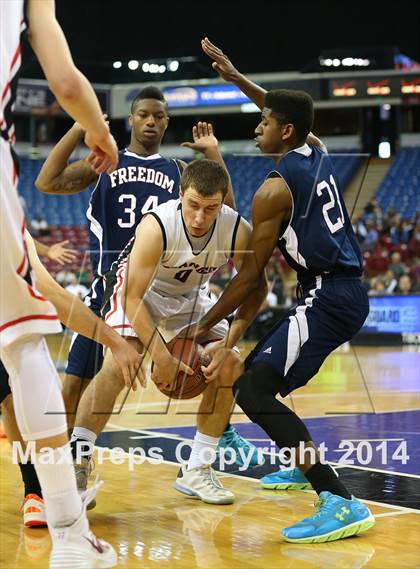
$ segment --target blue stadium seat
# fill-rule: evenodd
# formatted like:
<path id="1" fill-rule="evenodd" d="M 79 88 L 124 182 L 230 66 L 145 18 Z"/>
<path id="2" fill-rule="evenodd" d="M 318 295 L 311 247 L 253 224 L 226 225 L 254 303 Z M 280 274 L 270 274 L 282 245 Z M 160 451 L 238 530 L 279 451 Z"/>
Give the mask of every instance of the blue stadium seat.
<path id="1" fill-rule="evenodd" d="M 402 148 L 397 154 L 392 164 L 381 183 L 375 195 L 381 209 L 385 213 L 390 207 L 394 207 L 403 218 L 411 218 L 415 212 L 420 210 L 420 194 L 419 190 L 420 172 L 420 148 L 416 147 Z"/>
<path id="2" fill-rule="evenodd" d="M 78 194 L 66 196 L 44 195 L 35 188 L 34 182 L 44 161 L 21 158 L 21 174 L 19 180 L 19 193 L 25 198 L 27 211 L 26 212 L 29 222 L 39 214 L 43 216 L 50 225 L 86 225 L 86 212 L 91 191 L 87 190 Z M 250 209 L 253 196 L 265 177 L 273 169 L 273 162 L 265 156 L 227 155 L 225 161 L 231 176 L 239 211 L 245 218 L 250 219 Z M 340 151 L 336 151 L 331 155 L 342 189 L 344 189 L 357 169 L 359 162 L 359 158 L 348 151 L 346 156 L 338 155 Z M 420 177 L 419 171 L 416 177 Z"/>

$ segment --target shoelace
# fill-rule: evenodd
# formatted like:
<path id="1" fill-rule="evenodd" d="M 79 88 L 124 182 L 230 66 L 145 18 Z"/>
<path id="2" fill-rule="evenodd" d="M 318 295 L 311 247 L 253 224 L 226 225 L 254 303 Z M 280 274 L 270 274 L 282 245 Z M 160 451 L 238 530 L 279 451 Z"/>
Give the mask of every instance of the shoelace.
<path id="1" fill-rule="evenodd" d="M 316 508 L 316 514 L 312 517 L 316 519 L 320 517 L 326 512 L 333 510 L 334 507 L 333 500 L 327 499 L 323 499 L 319 498 L 314 504 L 315 510 Z"/>
<path id="2" fill-rule="evenodd" d="M 204 481 L 206 486 L 209 486 L 213 488 L 216 487 L 220 489 L 224 489 L 216 477 L 212 468 L 210 467 L 203 467 L 201 470 L 203 474 Z"/>
<path id="3" fill-rule="evenodd" d="M 317 512 L 319 512 L 323 506 L 325 504 L 326 500 L 319 498 L 314 502 L 314 506 Z"/>
<path id="4" fill-rule="evenodd" d="M 82 461 L 80 464 L 76 463 L 75 462 L 76 469 L 80 472 L 86 471 L 86 477 L 89 478 L 92 473 L 95 469 L 96 468 L 96 464 L 94 459 L 93 456 L 91 456 L 84 459 L 83 459 L 86 463 L 84 466 Z"/>
<path id="5" fill-rule="evenodd" d="M 95 469 L 96 468 L 96 464 L 94 459 L 93 456 L 89 456 L 91 457 L 88 457 L 88 463 L 86 467 L 87 473 L 87 477 L 91 477 L 90 476 Z"/>
<path id="6" fill-rule="evenodd" d="M 250 446 L 248 442 L 244 440 L 241 436 L 236 430 L 232 430 L 227 433 L 224 437 L 226 439 L 227 443 L 231 444 L 235 441 L 237 447 L 250 448 Z"/>

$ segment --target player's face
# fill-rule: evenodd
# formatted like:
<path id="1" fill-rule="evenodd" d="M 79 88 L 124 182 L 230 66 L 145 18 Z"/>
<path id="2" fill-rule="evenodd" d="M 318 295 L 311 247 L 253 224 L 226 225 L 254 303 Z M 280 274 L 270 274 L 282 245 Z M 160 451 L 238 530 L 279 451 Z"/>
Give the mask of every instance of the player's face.
<path id="1" fill-rule="evenodd" d="M 165 104 L 158 100 L 154 99 L 143 99 L 137 103 L 132 114 L 129 119 L 135 139 L 146 148 L 150 146 L 159 145 L 168 126 L 169 119 Z"/>
<path id="2" fill-rule="evenodd" d="M 291 125 L 285 125 L 279 124 L 278 120 L 272 115 L 272 111 L 268 108 L 264 108 L 262 113 L 260 122 L 255 130 L 255 135 L 256 146 L 260 149 L 263 154 L 280 154 L 284 151 L 284 147 L 287 142 L 287 127 Z"/>
<path id="3" fill-rule="evenodd" d="M 212 226 L 220 211 L 223 203 L 223 197 L 221 191 L 212 196 L 203 196 L 197 192 L 194 188 L 190 187 L 180 194 L 180 198 L 182 203 L 182 214 L 188 233 L 194 237 L 200 237 L 206 234 Z"/>

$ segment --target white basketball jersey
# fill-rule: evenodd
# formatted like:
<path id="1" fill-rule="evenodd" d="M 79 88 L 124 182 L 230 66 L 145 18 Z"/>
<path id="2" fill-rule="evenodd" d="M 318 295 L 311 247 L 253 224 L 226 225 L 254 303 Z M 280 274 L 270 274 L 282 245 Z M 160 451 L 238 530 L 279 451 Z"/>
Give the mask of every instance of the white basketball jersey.
<path id="1" fill-rule="evenodd" d="M 183 220 L 180 200 L 172 200 L 157 207 L 150 213 L 159 221 L 164 237 L 164 252 L 155 278 L 151 288 L 164 295 L 173 296 L 189 296 L 201 288 L 206 286 L 212 275 L 230 260 L 234 253 L 236 236 L 241 217 L 237 212 L 224 204 L 217 218 L 201 251 L 195 254 Z"/>
<path id="2" fill-rule="evenodd" d="M 0 0 L 0 94 L 1 98 L 0 109 L 0 126 L 1 136 L 6 140 L 13 144 L 15 139 L 15 134 L 13 120 L 13 109 L 16 95 L 17 85 L 17 76 L 21 63 L 21 33 L 26 29 L 26 25 L 24 17 L 24 0 Z"/>

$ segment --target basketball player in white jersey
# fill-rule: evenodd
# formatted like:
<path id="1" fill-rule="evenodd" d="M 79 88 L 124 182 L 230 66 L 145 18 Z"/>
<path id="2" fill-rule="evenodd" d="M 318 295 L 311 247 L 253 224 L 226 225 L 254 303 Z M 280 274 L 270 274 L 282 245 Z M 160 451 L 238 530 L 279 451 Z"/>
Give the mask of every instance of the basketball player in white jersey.
<path id="1" fill-rule="evenodd" d="M 37 243 L 26 229 L 24 237 L 29 260 L 36 284 L 36 293 L 40 292 L 42 296 L 53 303 L 60 321 L 69 329 L 93 339 L 104 346 L 109 347 L 127 382 L 137 374 L 141 382 L 143 378 L 140 367 L 141 357 L 122 337 L 91 311 L 80 299 L 61 287 L 48 272 L 39 259 Z M 22 438 L 16 420 L 13 408 L 11 392 L 7 374 L 0 362 L 0 402 L 6 435 L 10 443 L 19 443 L 23 449 L 27 447 Z M 25 499 L 23 507 L 24 524 L 28 527 L 47 526 L 44 502 L 40 496 L 31 492 Z M 26 466 L 34 467 L 31 462 L 25 462 Z"/>
<path id="2" fill-rule="evenodd" d="M 189 164 L 182 173 L 180 198 L 160 205 L 145 216 L 137 228 L 136 235 L 107 276 L 107 287 L 103 312 L 107 323 L 121 334 L 146 348 L 155 364 L 153 380 L 170 386 L 179 368 L 193 372 L 170 354 L 164 342 L 172 339 L 185 327 L 198 321 L 213 305 L 207 288 L 210 276 L 231 259 L 238 270 L 241 265 L 251 231 L 249 225 L 239 214 L 223 203 L 230 180 L 225 169 L 214 161 L 203 159 Z M 211 466 L 217 444 L 232 411 L 233 397 L 231 389 L 232 379 L 241 363 L 238 355 L 230 349 L 256 314 L 267 292 L 263 287 L 241 307 L 229 338 L 230 343 L 227 348 L 219 350 L 216 357 L 225 358 L 223 366 L 219 367 L 216 380 L 210 383 L 204 392 L 197 416 L 197 430 L 188 464 L 180 470 L 175 487 L 181 492 L 213 504 L 233 503 L 234 495 L 220 484 Z M 118 395 L 124 386 L 123 378 L 109 355 L 106 355 L 103 367 L 85 391 L 78 409 L 75 426 L 95 436 L 89 439 L 92 452 L 96 438 L 105 426 Z M 199 341 L 203 344 L 223 339 L 227 334 L 228 324 L 225 319 Z"/>
<path id="3" fill-rule="evenodd" d="M 74 65 L 65 37 L 55 17 L 55 6 L 53 0 L 34 1 L 4 0 L 0 3 L 0 162 L 1 168 L 0 191 L 0 291 L 0 356 L 9 374 L 18 425 L 24 440 L 34 440 L 38 450 L 43 447 L 53 448 L 54 464 L 35 464 L 44 496 L 47 518 L 53 544 L 49 567 L 110 567 L 116 564 L 116 553 L 109 544 L 100 541 L 90 532 L 85 510 L 86 499 L 82 500 L 77 491 L 74 470 L 71 463 L 64 409 L 57 373 L 49 356 L 43 334 L 59 332 L 61 329 L 54 305 L 39 296 L 31 283 L 29 264 L 23 239 L 24 215 L 17 194 L 17 160 L 12 148 L 15 138 L 13 119 L 13 107 L 16 95 L 17 75 L 21 61 L 21 35 L 27 28 L 29 40 L 53 92 L 62 108 L 87 129 L 86 142 L 92 151 L 91 160 L 98 172 L 111 171 L 117 163 L 117 148 L 102 115 L 97 99 L 90 84 Z M 48 409 L 55 412 L 45 414 Z"/>

